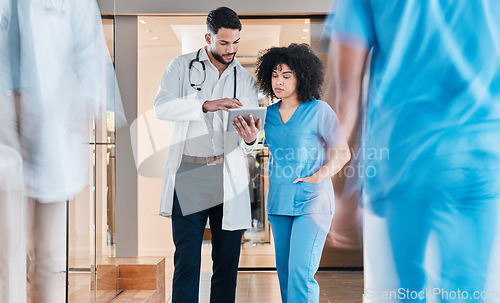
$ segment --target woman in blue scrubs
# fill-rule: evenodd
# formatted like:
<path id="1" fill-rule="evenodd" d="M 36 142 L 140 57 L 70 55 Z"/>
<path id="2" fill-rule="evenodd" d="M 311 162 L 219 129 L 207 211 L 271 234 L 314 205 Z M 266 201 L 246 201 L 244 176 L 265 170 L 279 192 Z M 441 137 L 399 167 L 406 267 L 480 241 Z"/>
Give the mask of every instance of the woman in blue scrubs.
<path id="1" fill-rule="evenodd" d="M 257 64 L 257 81 L 261 90 L 269 97 L 280 100 L 268 107 L 265 126 L 266 144 L 271 154 L 269 165 L 269 189 L 267 203 L 268 219 L 271 225 L 275 243 L 276 263 L 282 298 L 282 302 L 319 302 L 319 288 L 314 276 L 318 269 L 323 248 L 331 223 L 334 211 L 334 192 L 331 179 L 350 159 L 350 152 L 346 141 L 343 136 L 338 118 L 329 105 L 319 100 L 323 78 L 323 68 L 320 60 L 306 44 L 292 44 L 287 47 L 277 47 L 269 49 L 259 57 Z"/>

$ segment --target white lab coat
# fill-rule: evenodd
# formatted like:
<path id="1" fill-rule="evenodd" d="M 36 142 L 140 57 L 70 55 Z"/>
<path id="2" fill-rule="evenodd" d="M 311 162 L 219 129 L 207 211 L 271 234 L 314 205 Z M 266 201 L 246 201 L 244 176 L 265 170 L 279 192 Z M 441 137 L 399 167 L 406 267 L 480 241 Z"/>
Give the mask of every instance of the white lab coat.
<path id="1" fill-rule="evenodd" d="M 16 126 L 16 113 L 13 92 L 19 83 L 19 48 L 18 39 L 19 33 L 17 29 L 17 9 L 13 0 L 0 0 L 0 45 L 3 47 L 0 47 L 0 146 L 6 146 L 19 151 L 19 145 Z M 7 159 L 0 159 L 0 165 L 7 163 Z"/>
<path id="2" fill-rule="evenodd" d="M 232 99 L 234 87 L 234 66 L 237 66 L 237 97 L 244 107 L 258 107 L 257 91 L 254 78 L 241 65 L 235 58 L 221 76 L 213 91 L 205 87 L 198 91 L 191 87 L 189 79 L 189 62 L 196 57 L 196 52 L 176 57 L 169 65 L 164 72 L 159 89 L 154 102 L 155 112 L 158 119 L 174 122 L 168 151 L 160 207 L 160 215 L 170 217 L 172 212 L 176 173 L 181 163 L 185 140 L 190 121 L 200 121 L 204 119 L 205 115 L 202 110 L 202 104 L 207 100 L 214 100 L 226 97 Z M 256 145 L 258 140 L 251 146 L 246 145 L 239 135 L 235 132 L 224 132 L 223 192 L 224 196 L 222 230 L 235 230 L 251 228 L 251 216 L 250 199 L 248 185 L 248 172 L 245 162 L 244 153 L 250 153 Z M 210 62 L 204 49 L 200 54 L 200 60 L 205 62 L 207 77 L 206 81 L 214 81 L 218 76 L 218 72 Z M 203 79 L 203 70 L 200 64 L 194 64 L 192 68 L 192 79 Z M 223 124 L 225 129 L 227 125 L 228 113 L 223 111 Z"/>
<path id="3" fill-rule="evenodd" d="M 110 59 L 104 44 L 101 21 L 96 1 L 90 0 L 61 0 L 53 1 L 31 0 L 0 0 L 0 265 L 0 302 L 6 303 L 41 302 L 60 302 L 61 264 L 64 264 L 65 248 L 65 200 L 70 199 L 88 183 L 89 135 L 89 107 L 98 115 L 102 110 L 104 100 L 114 104 L 116 87 Z M 27 255 L 31 264 L 36 264 L 36 272 L 30 265 L 28 275 L 31 286 L 27 297 L 26 269 Z M 104 72 L 111 77 L 110 87 L 103 88 Z M 13 90 L 21 93 L 22 98 L 14 103 Z M 117 116 L 119 121 L 124 116 L 122 111 Z M 27 203 L 26 195 L 34 199 Z M 20 126 L 20 136 L 18 132 L 18 121 Z M 13 104 L 20 105 L 18 110 Z"/>
<path id="4" fill-rule="evenodd" d="M 67 0 L 53 1 L 31 0 L 18 0 L 21 52 L 20 91 L 23 95 L 21 107 L 21 141 L 25 166 L 25 184 L 27 188 L 27 195 L 43 203 L 62 201 L 70 199 L 84 188 L 88 183 L 88 161 L 91 156 L 89 149 L 89 123 L 92 111 L 97 119 L 107 117 L 101 115 L 108 102 L 108 109 L 112 109 L 115 102 L 117 106 L 117 120 L 123 123 L 123 113 L 110 58 L 104 40 L 100 15 L 96 2 L 91 0 Z"/>

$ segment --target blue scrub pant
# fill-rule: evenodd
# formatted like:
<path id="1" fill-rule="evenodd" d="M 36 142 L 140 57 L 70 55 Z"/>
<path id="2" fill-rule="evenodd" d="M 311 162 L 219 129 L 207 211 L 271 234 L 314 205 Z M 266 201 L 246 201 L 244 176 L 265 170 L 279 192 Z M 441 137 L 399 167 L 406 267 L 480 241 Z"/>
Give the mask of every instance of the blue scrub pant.
<path id="1" fill-rule="evenodd" d="M 213 274 L 211 280 L 210 303 L 231 303 L 235 301 L 235 295 L 242 234 L 243 230 L 231 231 L 222 230 L 223 204 L 189 215 L 183 216 L 180 207 L 177 195 L 174 193 L 174 200 L 172 220 L 173 239 L 176 249 L 174 255 L 174 269 L 172 303 L 197 303 L 199 298 L 199 291 L 202 241 L 207 219 L 210 218 L 210 227 L 212 238 L 212 246 Z"/>
<path id="2" fill-rule="evenodd" d="M 325 241 L 333 218 L 333 214 L 306 214 L 298 216 L 268 215 L 268 219 L 271 225 L 275 243 L 276 266 L 279 280 L 282 300 L 283 303 L 291 303 L 295 302 L 300 303 L 319 302 L 319 286 L 314 277 L 318 269 Z"/>
<path id="3" fill-rule="evenodd" d="M 493 244 L 498 237 L 496 233 L 498 221 L 498 206 L 500 199 L 500 155 L 477 151 L 465 153 L 456 153 L 437 158 L 428 158 L 409 167 L 407 174 L 411 176 L 411 182 L 398 182 L 383 201 L 386 209 L 385 215 L 400 287 L 414 293 L 424 293 L 428 283 L 428 270 L 425 258 L 430 236 L 433 232 L 437 238 L 437 248 L 440 255 L 437 285 L 432 285 L 442 291 L 431 302 L 468 303 L 485 301 L 480 298 L 474 298 L 474 293 L 485 291 L 491 259 Z M 401 298 L 400 302 L 422 303 L 431 300 L 423 295 L 419 298 Z M 455 297 L 460 289 L 463 295 Z"/>

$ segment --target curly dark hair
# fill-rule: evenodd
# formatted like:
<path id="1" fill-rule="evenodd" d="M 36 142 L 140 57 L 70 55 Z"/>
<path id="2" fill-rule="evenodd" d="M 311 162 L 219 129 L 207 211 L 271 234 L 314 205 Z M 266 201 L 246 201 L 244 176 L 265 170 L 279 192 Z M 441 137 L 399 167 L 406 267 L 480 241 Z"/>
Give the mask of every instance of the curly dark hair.
<path id="1" fill-rule="evenodd" d="M 257 61 L 256 65 L 257 83 L 261 91 L 267 96 L 276 99 L 272 86 L 272 73 L 280 64 L 286 64 L 294 73 L 297 80 L 297 94 L 300 102 L 310 101 L 315 98 L 320 100 L 321 94 L 321 89 L 324 79 L 322 63 L 312 50 L 308 44 L 297 44 L 293 43 L 286 47 L 273 47 L 261 52 Z"/>
<path id="2" fill-rule="evenodd" d="M 211 11 L 210 11 L 207 17 L 206 21 L 207 27 L 207 31 L 213 34 L 217 34 L 220 28 L 236 29 L 241 30 L 242 26 L 237 13 L 233 10 L 227 7 L 220 7 Z"/>

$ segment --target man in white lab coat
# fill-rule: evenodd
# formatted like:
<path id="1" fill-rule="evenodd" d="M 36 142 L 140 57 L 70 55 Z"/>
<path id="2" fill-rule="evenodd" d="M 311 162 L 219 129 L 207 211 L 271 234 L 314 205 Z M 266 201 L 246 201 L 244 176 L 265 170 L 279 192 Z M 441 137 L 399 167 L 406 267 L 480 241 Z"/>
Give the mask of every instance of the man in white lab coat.
<path id="1" fill-rule="evenodd" d="M 251 152 L 257 143 L 257 138 L 262 122 L 252 120 L 249 126 L 242 120 L 236 121 L 237 132 L 226 132 L 229 108 L 258 107 L 257 91 L 254 79 L 235 58 L 240 39 L 241 24 L 236 12 L 226 7 L 220 7 L 210 12 L 207 18 L 206 46 L 195 52 L 176 57 L 166 68 L 154 103 L 156 116 L 160 119 L 174 122 L 168 154 L 160 210 L 162 216 L 172 217 L 173 238 L 176 249 L 174 257 L 175 270 L 173 280 L 173 303 L 189 303 L 198 301 L 202 241 L 207 219 L 209 219 L 212 237 L 213 274 L 211 284 L 210 302 L 234 302 L 242 233 L 244 229 L 251 227 L 251 213 L 247 171 L 244 154 Z"/>

